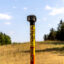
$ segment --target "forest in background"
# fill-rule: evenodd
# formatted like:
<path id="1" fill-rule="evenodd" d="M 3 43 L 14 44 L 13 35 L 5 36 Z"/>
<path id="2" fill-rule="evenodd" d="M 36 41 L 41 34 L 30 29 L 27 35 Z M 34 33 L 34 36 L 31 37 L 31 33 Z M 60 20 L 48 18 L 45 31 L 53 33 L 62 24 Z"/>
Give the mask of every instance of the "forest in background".
<path id="1" fill-rule="evenodd" d="M 52 27 L 49 34 L 45 34 L 44 37 L 45 42 L 47 40 L 57 41 L 55 40 L 60 41 L 64 41 L 64 23 L 61 19 L 60 22 L 58 25 L 57 30 L 56 30 L 53 28 Z"/>
<path id="2" fill-rule="evenodd" d="M 4 33 L 0 32 L 0 45 L 4 45 L 11 44 L 11 40 L 10 36 L 9 36 Z"/>

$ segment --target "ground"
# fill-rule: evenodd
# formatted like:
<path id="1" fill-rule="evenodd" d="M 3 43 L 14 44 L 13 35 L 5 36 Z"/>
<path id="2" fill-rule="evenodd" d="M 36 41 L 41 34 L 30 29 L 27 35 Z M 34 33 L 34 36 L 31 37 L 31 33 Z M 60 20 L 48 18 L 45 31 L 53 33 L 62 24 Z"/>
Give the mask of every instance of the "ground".
<path id="1" fill-rule="evenodd" d="M 63 43 L 64 43 L 64 42 L 62 42 L 59 44 L 58 45 L 59 42 L 49 42 L 45 41 L 47 42 L 36 42 L 36 47 L 35 60 L 35 64 L 64 64 L 64 44 L 60 44 Z M 0 46 L 0 64 L 30 64 L 30 43 L 24 43 L 22 44 L 14 44 L 8 45 Z"/>

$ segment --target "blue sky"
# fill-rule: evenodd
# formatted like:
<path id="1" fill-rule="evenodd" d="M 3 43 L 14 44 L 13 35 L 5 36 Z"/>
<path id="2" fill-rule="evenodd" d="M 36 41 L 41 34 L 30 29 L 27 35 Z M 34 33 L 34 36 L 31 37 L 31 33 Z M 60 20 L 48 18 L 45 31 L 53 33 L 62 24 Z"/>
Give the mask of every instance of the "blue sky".
<path id="1" fill-rule="evenodd" d="M 37 19 L 36 26 L 36 41 L 43 41 L 43 38 L 44 34 L 48 34 L 50 30 L 50 28 L 54 27 L 52 28 L 56 29 L 58 25 L 58 24 L 61 19 L 64 20 L 64 0 L 0 0 L 0 32 L 2 32 L 8 34 L 11 38 L 12 42 L 25 42 L 30 41 L 30 25 L 28 21 L 27 23 L 27 16 L 31 14 L 32 14 L 36 15 Z"/>

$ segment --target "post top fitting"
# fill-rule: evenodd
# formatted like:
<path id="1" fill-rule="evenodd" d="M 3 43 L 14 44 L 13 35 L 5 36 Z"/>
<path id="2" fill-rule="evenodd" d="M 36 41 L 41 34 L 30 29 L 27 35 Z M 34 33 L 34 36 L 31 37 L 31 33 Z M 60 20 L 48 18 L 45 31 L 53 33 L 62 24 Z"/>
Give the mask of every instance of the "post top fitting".
<path id="1" fill-rule="evenodd" d="M 28 15 L 27 17 L 27 21 L 32 22 L 36 22 L 36 16 L 34 15 Z"/>

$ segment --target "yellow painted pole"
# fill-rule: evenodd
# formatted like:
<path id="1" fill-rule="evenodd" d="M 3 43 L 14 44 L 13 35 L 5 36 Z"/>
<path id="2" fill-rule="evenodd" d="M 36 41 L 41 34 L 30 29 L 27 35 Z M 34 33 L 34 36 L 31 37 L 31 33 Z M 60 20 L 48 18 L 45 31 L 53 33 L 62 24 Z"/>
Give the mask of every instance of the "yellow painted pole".
<path id="1" fill-rule="evenodd" d="M 29 63 L 34 64 L 35 64 L 35 25 L 31 25 L 30 28 L 30 58 L 31 62 Z"/>
<path id="2" fill-rule="evenodd" d="M 32 15 L 29 15 L 27 18 L 29 22 L 30 20 L 30 64 L 35 64 L 35 26 L 36 16 Z"/>

